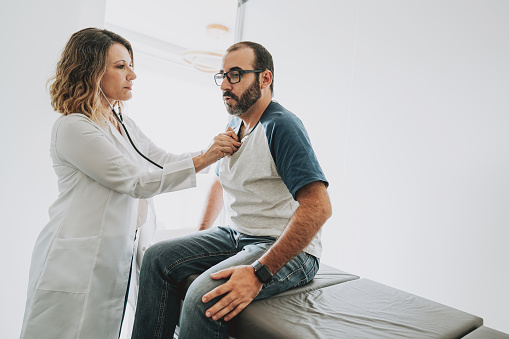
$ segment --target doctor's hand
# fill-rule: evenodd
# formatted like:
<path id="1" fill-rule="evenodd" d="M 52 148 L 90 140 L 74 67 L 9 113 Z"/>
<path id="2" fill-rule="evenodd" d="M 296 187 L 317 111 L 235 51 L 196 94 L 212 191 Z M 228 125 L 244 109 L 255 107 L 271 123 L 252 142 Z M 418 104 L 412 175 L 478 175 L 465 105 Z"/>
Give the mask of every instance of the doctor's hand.
<path id="1" fill-rule="evenodd" d="M 232 156 L 242 144 L 238 141 L 238 137 L 231 127 L 229 127 L 226 132 L 221 133 L 214 137 L 214 138 L 207 150 L 203 151 L 200 155 L 193 158 L 194 163 L 196 172 L 201 170 L 214 163 L 225 156 Z"/>
<path id="2" fill-rule="evenodd" d="M 214 273 L 210 275 L 212 279 L 225 279 L 230 278 L 227 282 L 217 287 L 202 297 L 202 302 L 205 303 L 219 296 L 224 295 L 216 304 L 207 310 L 205 315 L 215 320 L 220 320 L 223 316 L 225 321 L 229 321 L 243 310 L 258 295 L 261 290 L 263 285 L 255 275 L 253 266 L 248 265 L 242 265 L 233 267 Z"/>
<path id="3" fill-rule="evenodd" d="M 220 134 L 214 138 L 214 142 L 216 140 L 221 143 L 221 151 L 223 151 L 224 156 L 230 156 L 234 154 L 238 149 L 241 145 L 241 143 L 239 140 L 238 136 L 235 132 L 231 127 L 228 127 L 226 131 Z M 227 152 L 231 150 L 232 151 L 231 153 Z M 236 148 L 231 148 L 233 146 Z"/>
<path id="4" fill-rule="evenodd" d="M 234 154 L 238 149 L 241 145 L 238 139 L 237 135 L 230 126 L 226 131 L 217 135 L 207 150 L 203 154 L 204 157 L 211 160 L 211 164 L 225 156 L 230 156 Z"/>

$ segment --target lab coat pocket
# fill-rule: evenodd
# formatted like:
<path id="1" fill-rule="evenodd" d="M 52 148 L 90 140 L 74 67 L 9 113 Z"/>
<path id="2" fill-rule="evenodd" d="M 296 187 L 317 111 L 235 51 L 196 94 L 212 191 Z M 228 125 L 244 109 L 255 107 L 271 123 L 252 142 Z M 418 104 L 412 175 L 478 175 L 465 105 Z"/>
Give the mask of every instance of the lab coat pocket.
<path id="1" fill-rule="evenodd" d="M 55 239 L 49 252 L 47 260 L 40 279 L 38 289 L 76 293 L 87 293 L 89 290 L 91 276 L 99 242 L 99 236 L 92 237 L 65 239 Z"/>

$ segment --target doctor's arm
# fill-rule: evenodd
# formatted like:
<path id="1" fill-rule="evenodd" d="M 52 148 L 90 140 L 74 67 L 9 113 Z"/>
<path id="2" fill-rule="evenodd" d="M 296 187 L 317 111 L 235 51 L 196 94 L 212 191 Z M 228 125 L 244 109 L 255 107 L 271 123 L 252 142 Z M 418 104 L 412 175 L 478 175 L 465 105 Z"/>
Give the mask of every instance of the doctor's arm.
<path id="1" fill-rule="evenodd" d="M 187 159 L 164 165 L 162 170 L 157 170 L 149 172 L 141 170 L 138 164 L 134 162 L 109 141 L 101 130 L 88 119 L 79 115 L 73 115 L 68 117 L 59 124 L 55 132 L 55 136 L 53 141 L 56 155 L 64 165 L 75 168 L 92 179 L 105 186 L 120 193 L 127 194 L 135 198 L 148 198 L 161 193 L 178 190 L 195 186 L 195 173 L 222 157 L 222 151 L 228 152 L 223 145 L 223 138 L 218 136 L 206 152 L 195 159 Z"/>
<path id="2" fill-rule="evenodd" d="M 147 156 L 160 165 L 183 160 L 190 158 L 193 158 L 193 162 L 197 172 L 200 171 L 224 156 L 231 156 L 238 148 L 241 145 L 236 134 L 230 127 L 224 132 L 216 135 L 205 150 L 196 152 L 188 152 L 180 154 L 176 154 L 168 152 L 158 146 L 142 132 L 140 128 L 130 119 L 130 127 L 133 128 L 138 137 L 148 144 L 148 149 Z"/>
<path id="3" fill-rule="evenodd" d="M 274 244 L 259 260 L 262 264 L 266 265 L 273 274 L 305 248 L 311 241 L 332 213 L 329 197 L 324 183 L 320 181 L 315 181 L 304 186 L 297 191 L 296 198 L 300 205 L 295 212 L 282 235 Z M 228 279 L 228 281 L 203 296 L 202 301 L 207 302 L 219 296 L 224 295 L 217 303 L 206 311 L 206 316 L 211 317 L 215 320 L 222 318 L 227 321 L 233 318 L 245 308 L 259 293 L 263 285 L 255 275 L 253 267 L 249 265 L 242 265 L 220 271 L 211 275 L 212 279 Z"/>

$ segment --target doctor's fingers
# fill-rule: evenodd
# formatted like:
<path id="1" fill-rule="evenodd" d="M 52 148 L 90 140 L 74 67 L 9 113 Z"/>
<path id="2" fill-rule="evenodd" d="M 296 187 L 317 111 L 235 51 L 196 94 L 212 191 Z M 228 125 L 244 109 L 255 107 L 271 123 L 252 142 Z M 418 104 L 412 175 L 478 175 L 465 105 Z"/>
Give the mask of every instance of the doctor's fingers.
<path id="1" fill-rule="evenodd" d="M 237 151 L 241 144 L 228 137 L 229 138 L 224 138 L 217 136 L 216 138 L 215 136 L 213 143 L 210 147 L 217 149 L 218 147 L 221 151 L 225 152 L 230 150 L 234 152 Z"/>
<path id="2" fill-rule="evenodd" d="M 223 142 L 219 140 L 215 140 L 211 146 L 209 148 L 206 153 L 212 154 L 216 154 L 215 155 L 216 160 L 223 158 L 225 156 L 229 156 L 236 152 L 237 148 L 233 146 L 223 146 Z"/>
<path id="3" fill-rule="evenodd" d="M 219 141 L 222 147 L 223 146 L 232 146 L 237 147 L 237 148 L 241 146 L 241 142 L 239 142 L 237 137 L 235 133 L 232 134 L 236 137 L 234 138 L 226 133 L 221 133 L 214 138 L 215 141 Z"/>
<path id="4" fill-rule="evenodd" d="M 227 127 L 229 128 L 224 132 L 220 134 L 228 136 L 232 138 L 236 141 L 239 141 L 239 138 L 237 134 L 231 127 Z"/>
<path id="5" fill-rule="evenodd" d="M 222 149 L 221 150 L 225 157 L 226 156 L 230 156 L 234 154 L 238 149 L 233 147 L 225 146 L 224 146 L 220 148 Z"/>

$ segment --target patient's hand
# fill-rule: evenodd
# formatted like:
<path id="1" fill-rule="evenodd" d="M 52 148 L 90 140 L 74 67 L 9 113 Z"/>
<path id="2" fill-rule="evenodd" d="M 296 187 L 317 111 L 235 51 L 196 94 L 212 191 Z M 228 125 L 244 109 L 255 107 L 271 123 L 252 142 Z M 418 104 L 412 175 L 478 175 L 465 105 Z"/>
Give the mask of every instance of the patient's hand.
<path id="1" fill-rule="evenodd" d="M 224 295 L 217 303 L 206 311 L 206 316 L 219 321 L 223 316 L 225 321 L 229 321 L 243 310 L 258 294 L 261 290 L 263 285 L 255 275 L 253 266 L 247 265 L 242 265 L 233 267 L 211 274 L 211 279 L 224 279 L 229 278 L 229 280 L 203 296 L 202 301 L 205 303 L 219 296 Z"/>

